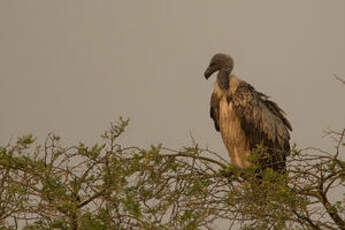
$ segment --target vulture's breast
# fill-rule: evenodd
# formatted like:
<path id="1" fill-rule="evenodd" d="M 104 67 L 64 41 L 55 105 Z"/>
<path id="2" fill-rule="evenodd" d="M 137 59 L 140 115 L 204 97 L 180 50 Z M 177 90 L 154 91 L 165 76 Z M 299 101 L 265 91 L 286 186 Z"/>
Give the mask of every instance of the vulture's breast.
<path id="1" fill-rule="evenodd" d="M 250 166 L 250 164 L 247 160 L 250 154 L 250 150 L 248 142 L 244 131 L 242 128 L 240 118 L 236 114 L 233 108 L 233 103 L 227 101 L 227 97 L 235 93 L 236 90 L 239 83 L 238 79 L 234 77 L 231 77 L 229 82 L 230 86 L 228 90 L 222 90 L 216 81 L 214 88 L 214 91 L 219 99 L 219 122 L 218 122 L 223 141 L 229 153 L 231 159 L 231 163 L 241 168 L 245 168 Z"/>

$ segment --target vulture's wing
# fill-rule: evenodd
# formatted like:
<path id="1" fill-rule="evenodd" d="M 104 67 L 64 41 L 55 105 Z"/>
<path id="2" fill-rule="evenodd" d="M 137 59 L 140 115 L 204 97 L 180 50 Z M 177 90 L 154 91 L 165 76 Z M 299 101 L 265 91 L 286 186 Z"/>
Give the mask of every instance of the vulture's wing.
<path id="1" fill-rule="evenodd" d="M 269 100 L 267 96 L 262 93 L 258 92 L 250 85 L 243 81 L 240 83 L 232 97 L 233 107 L 237 115 L 240 117 L 243 128 L 249 141 L 249 143 L 252 148 L 261 143 L 270 148 L 281 151 L 285 157 L 289 152 L 290 148 L 289 142 L 290 138 L 289 130 L 292 130 L 290 123 L 284 116 L 283 110 L 275 103 Z M 271 153 L 275 153 L 278 151 L 271 151 Z"/>
<path id="2" fill-rule="evenodd" d="M 214 121 L 215 129 L 218 131 L 220 131 L 219 126 L 219 99 L 215 92 L 213 92 L 211 96 L 210 107 L 210 116 L 213 120 Z"/>

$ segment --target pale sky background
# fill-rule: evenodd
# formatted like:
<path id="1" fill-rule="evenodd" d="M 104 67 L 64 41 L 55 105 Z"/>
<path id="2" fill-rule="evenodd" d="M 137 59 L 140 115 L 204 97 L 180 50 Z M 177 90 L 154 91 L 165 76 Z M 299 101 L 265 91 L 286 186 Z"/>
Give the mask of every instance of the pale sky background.
<path id="1" fill-rule="evenodd" d="M 334 79 L 333 73 L 345 79 L 345 0 L 250 0 L 203 1 L 199 0 L 184 1 L 180 0 L 126 0 L 100 1 L 34 0 L 30 1 L 0 0 L 0 144 L 5 144 L 13 137 L 31 133 L 43 140 L 48 132 L 55 131 L 68 143 L 83 141 L 90 144 L 96 143 L 111 121 L 116 121 L 120 115 L 131 118 L 131 124 L 123 139 L 124 143 L 144 146 L 161 143 L 174 148 L 191 143 L 189 130 L 202 147 L 207 146 L 225 156 L 225 148 L 209 117 L 209 100 L 215 78 L 205 81 L 203 73 L 212 55 L 217 52 L 231 53 L 235 61 L 235 74 L 253 85 L 256 89 L 269 95 L 286 111 L 293 126 L 292 141 L 303 147 L 312 145 L 332 149 L 333 142 L 323 137 L 323 130 L 330 128 L 339 130 L 345 127 L 345 86 Z"/>

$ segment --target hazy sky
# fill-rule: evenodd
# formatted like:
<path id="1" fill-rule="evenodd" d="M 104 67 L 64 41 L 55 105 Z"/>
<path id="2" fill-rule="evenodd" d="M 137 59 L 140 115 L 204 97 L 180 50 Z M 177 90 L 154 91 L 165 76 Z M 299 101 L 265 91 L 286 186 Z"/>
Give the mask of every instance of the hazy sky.
<path id="1" fill-rule="evenodd" d="M 131 124 L 123 140 L 127 144 L 145 145 L 162 143 L 173 148 L 190 143 L 189 130 L 201 146 L 207 146 L 227 156 L 220 135 L 215 131 L 209 115 L 209 100 L 215 78 L 205 81 L 203 73 L 212 55 L 217 52 L 231 53 L 235 61 L 235 74 L 253 85 L 256 89 L 269 95 L 284 108 L 293 126 L 292 140 L 303 146 L 314 145 L 328 148 L 329 139 L 322 138 L 324 129 L 331 128 L 338 130 L 345 127 L 345 86 L 334 80 L 333 73 L 345 79 L 345 0 L 261 0 L 191 1 L 174 0 L 100 1 L 34 0 L 30 1 L 0 0 L 0 144 L 6 144 L 11 137 L 29 133 L 42 138 L 50 131 L 55 131 L 69 143 L 83 141 L 91 144 L 99 140 L 99 136 L 111 121 L 116 121 L 120 115 L 131 118 Z"/>

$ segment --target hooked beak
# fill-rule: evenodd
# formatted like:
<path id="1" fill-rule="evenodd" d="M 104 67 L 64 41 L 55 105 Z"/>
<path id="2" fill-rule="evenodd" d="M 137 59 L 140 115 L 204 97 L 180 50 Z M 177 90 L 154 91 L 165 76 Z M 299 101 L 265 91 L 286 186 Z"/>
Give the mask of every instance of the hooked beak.
<path id="1" fill-rule="evenodd" d="M 215 72 L 215 70 L 209 67 L 208 67 L 205 72 L 204 75 L 206 80 L 207 79 Z"/>

